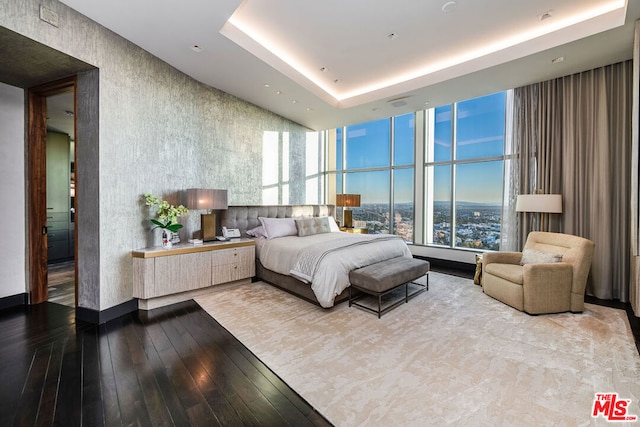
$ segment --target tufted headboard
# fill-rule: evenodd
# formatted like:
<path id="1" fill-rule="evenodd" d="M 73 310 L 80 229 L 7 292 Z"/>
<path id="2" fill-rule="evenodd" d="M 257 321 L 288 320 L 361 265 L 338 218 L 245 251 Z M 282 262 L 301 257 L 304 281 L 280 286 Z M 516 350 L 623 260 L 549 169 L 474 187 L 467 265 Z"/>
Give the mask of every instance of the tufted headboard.
<path id="1" fill-rule="evenodd" d="M 221 226 L 225 226 L 229 228 L 236 228 L 240 229 L 242 237 L 246 237 L 246 231 L 260 225 L 259 217 L 279 218 L 302 217 L 310 217 L 335 216 L 335 205 L 267 205 L 265 206 L 229 206 L 227 210 L 221 212 Z"/>

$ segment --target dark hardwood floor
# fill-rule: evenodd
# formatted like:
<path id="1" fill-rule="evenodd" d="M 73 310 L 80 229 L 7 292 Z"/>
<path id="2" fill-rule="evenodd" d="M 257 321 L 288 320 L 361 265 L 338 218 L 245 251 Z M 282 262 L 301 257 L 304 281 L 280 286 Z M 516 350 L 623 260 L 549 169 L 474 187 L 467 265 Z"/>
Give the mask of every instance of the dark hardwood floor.
<path id="1" fill-rule="evenodd" d="M 30 426 L 34 425 L 93 426 L 169 426 L 173 425 L 328 426 L 328 422 L 194 302 L 190 301 L 163 308 L 130 314 L 100 326 L 76 321 L 73 308 L 51 303 L 0 310 L 0 426 Z M 629 305 L 587 297 L 586 302 L 626 309 L 637 346 L 640 352 L 640 318 L 634 317 Z M 436 267 L 432 270 L 472 278 L 470 271 L 453 271 Z"/>
<path id="2" fill-rule="evenodd" d="M 58 425 L 71 426 L 133 425 L 150 426 L 190 425 L 311 426 L 325 426 L 330 424 L 192 300 L 147 312 L 141 311 L 98 326 L 74 320 L 73 308 L 51 303 L 0 310 L 0 426 Z"/>

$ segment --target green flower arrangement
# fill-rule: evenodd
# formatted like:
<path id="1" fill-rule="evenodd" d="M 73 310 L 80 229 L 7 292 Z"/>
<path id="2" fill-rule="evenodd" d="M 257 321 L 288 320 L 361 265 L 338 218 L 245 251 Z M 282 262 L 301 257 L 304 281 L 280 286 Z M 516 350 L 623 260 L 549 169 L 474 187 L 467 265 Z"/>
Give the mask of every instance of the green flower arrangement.
<path id="1" fill-rule="evenodd" d="M 183 225 L 176 222 L 180 216 L 188 213 L 188 209 L 182 205 L 176 206 L 170 204 L 166 201 L 162 200 L 158 197 L 148 193 L 144 195 L 145 199 L 145 204 L 150 207 L 157 207 L 157 211 L 156 214 L 159 220 L 153 219 L 149 220 L 156 226 L 152 230 L 159 228 L 168 230 L 174 233 L 183 227 Z"/>

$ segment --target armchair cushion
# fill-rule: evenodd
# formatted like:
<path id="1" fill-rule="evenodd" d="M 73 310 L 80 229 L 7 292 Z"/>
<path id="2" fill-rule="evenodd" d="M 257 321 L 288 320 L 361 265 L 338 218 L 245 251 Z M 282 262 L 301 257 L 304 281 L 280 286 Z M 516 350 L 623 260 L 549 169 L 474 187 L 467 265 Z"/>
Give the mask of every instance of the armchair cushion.
<path id="1" fill-rule="evenodd" d="M 544 252 L 533 249 L 527 249 L 529 248 L 523 250 L 522 257 L 520 261 L 520 265 L 531 264 L 552 263 L 561 262 L 563 259 L 563 255 L 554 253 Z"/>
<path id="2" fill-rule="evenodd" d="M 496 276 L 514 283 L 521 285 L 523 284 L 523 267 L 517 264 L 506 264 L 492 263 L 485 266 L 484 269 L 485 272 Z"/>

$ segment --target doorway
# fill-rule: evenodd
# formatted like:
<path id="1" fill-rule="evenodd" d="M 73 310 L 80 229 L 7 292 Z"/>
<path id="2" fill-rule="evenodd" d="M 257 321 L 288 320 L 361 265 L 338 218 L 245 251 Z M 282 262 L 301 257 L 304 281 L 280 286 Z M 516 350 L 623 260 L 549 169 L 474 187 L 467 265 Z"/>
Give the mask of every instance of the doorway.
<path id="1" fill-rule="evenodd" d="M 78 281 L 77 239 L 75 188 L 75 172 L 77 161 L 75 146 L 77 99 L 76 95 L 77 83 L 76 76 L 31 88 L 28 92 L 28 190 L 30 277 L 31 286 L 30 303 L 34 304 L 49 301 L 77 307 Z"/>

